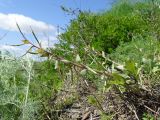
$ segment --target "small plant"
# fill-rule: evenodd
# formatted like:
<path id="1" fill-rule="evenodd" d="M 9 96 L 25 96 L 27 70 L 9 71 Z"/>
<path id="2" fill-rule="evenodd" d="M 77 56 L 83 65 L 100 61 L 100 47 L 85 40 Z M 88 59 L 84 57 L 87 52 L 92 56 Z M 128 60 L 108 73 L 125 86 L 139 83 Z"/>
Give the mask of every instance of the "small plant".
<path id="1" fill-rule="evenodd" d="M 147 113 L 144 114 L 142 119 L 145 120 L 155 120 L 153 115 L 149 114 L 145 114 Z"/>

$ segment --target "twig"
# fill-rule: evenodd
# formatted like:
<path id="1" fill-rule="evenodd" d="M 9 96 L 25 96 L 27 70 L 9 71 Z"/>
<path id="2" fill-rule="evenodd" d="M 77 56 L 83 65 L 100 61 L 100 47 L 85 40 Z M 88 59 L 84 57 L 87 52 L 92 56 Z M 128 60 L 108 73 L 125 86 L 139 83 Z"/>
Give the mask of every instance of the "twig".
<path id="1" fill-rule="evenodd" d="M 62 112 L 75 113 L 81 113 L 81 111 L 76 110 L 64 109 L 62 110 L 52 110 L 52 112 Z"/>
<path id="2" fill-rule="evenodd" d="M 33 27 L 30 27 L 33 35 L 39 46 L 41 49 L 41 44 L 38 39 L 32 28 Z"/>
<path id="3" fill-rule="evenodd" d="M 27 40 L 27 39 L 24 34 L 21 30 L 20 25 L 19 27 L 18 23 L 16 23 L 17 26 L 19 31 L 24 39 Z"/>
<path id="4" fill-rule="evenodd" d="M 155 111 L 147 106 L 145 105 L 143 106 L 152 112 L 156 114 L 160 115 L 160 114 Z"/>
<path id="5" fill-rule="evenodd" d="M 158 113 L 160 109 L 158 106 L 158 110 L 157 110 L 155 115 L 155 119 L 157 119 L 158 115 Z"/>
<path id="6" fill-rule="evenodd" d="M 0 41 L 1 40 L 10 32 L 8 31 L 0 37 Z"/>
<path id="7" fill-rule="evenodd" d="M 136 120 L 140 120 L 135 110 L 133 110 L 134 113 L 136 118 L 138 119 Z"/>
<path id="8" fill-rule="evenodd" d="M 93 120 L 93 116 L 91 112 L 90 115 L 90 120 Z"/>
<path id="9" fill-rule="evenodd" d="M 29 54 L 30 50 L 32 50 L 33 46 L 32 46 L 20 57 L 24 57 L 28 52 Z"/>
<path id="10" fill-rule="evenodd" d="M 87 113 L 83 115 L 82 120 L 86 120 L 89 116 L 91 113 L 91 111 L 88 111 Z"/>

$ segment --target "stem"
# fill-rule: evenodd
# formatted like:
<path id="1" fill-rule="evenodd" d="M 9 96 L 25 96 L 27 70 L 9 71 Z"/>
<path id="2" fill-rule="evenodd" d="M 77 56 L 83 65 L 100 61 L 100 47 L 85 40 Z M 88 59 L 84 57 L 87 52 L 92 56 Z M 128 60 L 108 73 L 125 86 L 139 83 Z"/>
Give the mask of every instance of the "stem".
<path id="1" fill-rule="evenodd" d="M 29 64 L 29 70 L 26 70 L 28 74 L 28 78 L 27 82 L 26 91 L 25 99 L 23 113 L 23 119 L 25 119 L 24 115 L 25 115 L 24 109 L 25 110 L 27 105 L 29 93 L 30 84 L 31 78 L 31 73 L 32 67 L 30 62 Z"/>
<path id="2" fill-rule="evenodd" d="M 29 89 L 31 77 L 31 73 L 29 71 L 28 76 L 28 80 L 26 92 L 25 101 L 25 107 L 26 107 L 28 99 Z"/>

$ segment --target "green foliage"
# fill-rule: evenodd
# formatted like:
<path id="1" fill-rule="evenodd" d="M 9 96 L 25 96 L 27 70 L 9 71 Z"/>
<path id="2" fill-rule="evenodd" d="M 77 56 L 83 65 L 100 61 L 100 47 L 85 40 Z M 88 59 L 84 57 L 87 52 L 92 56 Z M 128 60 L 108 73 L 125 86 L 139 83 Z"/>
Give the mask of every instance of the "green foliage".
<path id="1" fill-rule="evenodd" d="M 88 102 L 93 105 L 96 106 L 97 106 L 97 101 L 94 96 L 90 95 L 92 96 L 88 96 Z"/>
<path id="2" fill-rule="evenodd" d="M 115 52 L 110 55 L 111 58 L 114 58 L 115 61 L 122 63 L 129 61 L 135 61 L 138 67 L 143 67 L 145 71 L 146 72 L 150 72 L 157 66 L 158 68 L 159 59 L 158 55 L 160 52 L 160 42 L 155 39 L 150 37 L 150 38 L 144 40 L 143 38 L 139 37 L 135 37 L 133 41 L 132 42 L 123 44 L 118 47 Z M 136 73 L 136 70 L 132 70 L 132 72 Z"/>
<path id="3" fill-rule="evenodd" d="M 2 54 L 2 58 L 0 61 L 0 78 L 1 76 L 0 83 L 0 119 L 29 120 L 39 119 L 41 116 L 41 112 L 43 108 L 41 103 L 46 102 L 52 97 L 52 94 L 57 93 L 63 84 L 63 83 L 54 68 L 54 63 L 50 62 L 51 61 L 38 62 L 34 62 L 28 58 L 21 59 L 17 59 L 11 56 L 9 56 L 5 55 L 5 58 Z"/>
<path id="4" fill-rule="evenodd" d="M 112 77 L 113 75 L 113 77 L 108 83 L 112 85 L 120 85 L 124 86 L 125 82 L 125 79 L 120 75 L 116 73 L 113 73 Z"/>
<path id="5" fill-rule="evenodd" d="M 101 116 L 100 120 L 112 120 L 113 116 L 111 115 L 107 115 L 102 113 Z"/>
<path id="6" fill-rule="evenodd" d="M 85 12 L 80 13 L 77 18 L 77 19 L 72 20 L 70 25 L 64 33 L 60 35 L 61 42 L 64 41 L 69 44 L 74 46 L 79 49 L 81 49 L 81 46 L 88 45 L 90 45 L 95 48 L 99 50 L 102 50 L 106 52 L 112 52 L 120 43 L 127 42 L 131 41 L 134 35 L 139 34 L 144 35 L 145 32 L 148 31 L 148 23 L 142 18 L 142 14 L 138 13 L 147 7 L 143 6 L 145 8 L 138 9 L 141 4 L 142 3 L 139 3 L 131 4 L 127 2 L 123 2 L 123 3 L 117 5 L 110 10 L 105 12 L 96 14 Z"/>
<path id="7" fill-rule="evenodd" d="M 36 97 L 34 98 L 45 100 L 50 98 L 53 93 L 54 95 L 54 92 L 58 92 L 62 85 L 63 85 L 63 80 L 62 82 L 61 78 L 54 68 L 54 63 L 50 61 L 44 61 L 42 62 L 35 62 L 34 65 L 33 70 L 34 68 L 35 74 L 33 80 L 34 78 L 34 80 L 31 85 L 32 96 Z"/>
<path id="8" fill-rule="evenodd" d="M 32 74 L 32 68 L 30 68 L 31 62 L 31 61 L 27 59 L 23 60 L 15 59 L 14 57 L 5 55 L 5 58 L 0 60 L 0 69 L 1 67 L 0 74 L 0 78 L 1 76 L 0 83 L 1 88 L 0 93 L 0 111 L 1 119 L 18 119 L 23 119 L 27 120 L 32 119 L 34 120 L 35 118 L 34 114 L 35 114 L 38 108 L 38 101 L 36 101 L 30 100 L 29 92 L 30 80 L 31 80 L 28 74 Z M 18 72 L 19 76 L 17 77 L 16 73 L 17 74 Z"/>
<path id="9" fill-rule="evenodd" d="M 144 114 L 142 119 L 145 120 L 154 120 L 154 116 L 150 114 L 145 114 L 147 113 Z"/>

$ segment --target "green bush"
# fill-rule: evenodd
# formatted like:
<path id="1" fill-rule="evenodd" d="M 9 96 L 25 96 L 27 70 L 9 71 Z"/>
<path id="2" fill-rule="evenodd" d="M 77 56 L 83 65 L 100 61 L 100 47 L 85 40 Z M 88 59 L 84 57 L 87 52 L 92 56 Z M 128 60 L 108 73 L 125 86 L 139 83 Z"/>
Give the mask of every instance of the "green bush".
<path id="1" fill-rule="evenodd" d="M 80 12 L 80 13 L 77 18 L 71 21 L 70 25 L 69 25 L 64 33 L 60 35 L 60 38 L 61 42 L 64 41 L 69 44 L 74 46 L 77 48 L 81 49 L 81 46 L 88 45 L 92 46 L 93 47 L 98 50 L 102 50 L 108 53 L 112 52 L 120 43 L 127 42 L 131 41 L 133 36 L 139 34 L 145 36 L 145 33 L 150 30 L 148 29 L 149 23 L 143 18 L 144 12 L 141 11 L 145 11 L 148 7 L 152 7 L 147 4 L 137 3 L 132 4 L 129 2 L 122 2 L 111 9 L 111 10 L 100 13 Z"/>
<path id="2" fill-rule="evenodd" d="M 151 72 L 155 72 L 155 68 L 157 73 L 159 70 L 159 62 L 160 46 L 160 42 L 158 41 L 153 37 L 146 37 L 145 39 L 140 36 L 135 36 L 137 37 L 134 37 L 133 41 L 132 41 L 128 43 L 121 44 L 112 54 L 110 54 L 111 59 L 113 59 L 118 62 L 124 64 L 125 62 L 130 60 L 136 62 L 138 67 L 142 67 L 143 65 L 144 72 L 148 73 Z"/>

